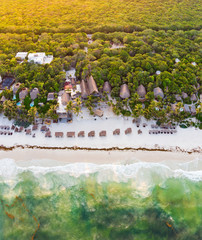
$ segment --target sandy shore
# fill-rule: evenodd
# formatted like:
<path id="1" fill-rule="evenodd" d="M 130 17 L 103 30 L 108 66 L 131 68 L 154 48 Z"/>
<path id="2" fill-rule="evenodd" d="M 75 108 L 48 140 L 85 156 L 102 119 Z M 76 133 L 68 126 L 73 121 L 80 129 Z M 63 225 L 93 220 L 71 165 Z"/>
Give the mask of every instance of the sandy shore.
<path id="1" fill-rule="evenodd" d="M 11 151 L 0 151 L 0 159 L 4 159 L 6 158 L 13 159 L 21 166 L 46 166 L 46 167 L 66 164 L 69 163 L 76 163 L 81 162 L 85 163 L 106 164 L 129 164 L 140 161 L 149 162 L 162 162 L 167 161 L 174 162 L 172 161 L 184 162 L 188 162 L 193 160 L 202 158 L 202 154 L 198 153 L 194 153 L 190 154 L 181 152 L 165 152 L 157 151 L 153 152 L 149 151 L 116 151 L 98 151 L 90 150 L 92 151 L 82 150 L 76 150 L 78 151 L 70 150 L 64 150 L 34 149 L 23 149 L 17 148 Z"/>

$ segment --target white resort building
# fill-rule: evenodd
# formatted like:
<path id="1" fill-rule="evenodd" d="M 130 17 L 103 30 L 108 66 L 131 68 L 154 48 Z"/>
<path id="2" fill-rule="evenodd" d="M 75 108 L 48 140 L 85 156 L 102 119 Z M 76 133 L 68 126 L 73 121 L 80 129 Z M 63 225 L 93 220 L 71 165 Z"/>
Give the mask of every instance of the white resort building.
<path id="1" fill-rule="evenodd" d="M 53 56 L 51 55 L 45 56 L 47 55 L 43 52 L 38 52 L 40 53 L 29 53 L 28 58 L 28 62 L 34 62 L 36 64 L 50 64 L 52 62 L 53 58 Z"/>

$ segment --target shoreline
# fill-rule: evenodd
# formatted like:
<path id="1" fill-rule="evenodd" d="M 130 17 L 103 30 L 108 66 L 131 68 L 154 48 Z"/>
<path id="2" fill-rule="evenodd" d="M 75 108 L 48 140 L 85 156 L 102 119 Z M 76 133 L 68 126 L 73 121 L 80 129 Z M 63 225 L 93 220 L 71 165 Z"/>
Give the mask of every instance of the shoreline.
<path id="1" fill-rule="evenodd" d="M 48 167 L 59 166 L 68 164 L 73 163 L 89 163 L 101 165 L 102 164 L 130 164 L 138 162 L 159 163 L 165 162 L 172 165 L 172 164 L 188 162 L 198 159 L 202 159 L 202 153 L 193 152 L 190 154 L 186 152 L 168 151 L 163 151 L 156 149 L 151 151 L 141 150 L 108 150 L 109 151 L 89 149 L 91 150 L 83 149 L 76 150 L 70 149 L 58 149 L 42 148 L 15 148 L 9 151 L 0 150 L 0 161 L 3 159 L 13 159 L 18 165 L 23 167 L 36 166 Z"/>

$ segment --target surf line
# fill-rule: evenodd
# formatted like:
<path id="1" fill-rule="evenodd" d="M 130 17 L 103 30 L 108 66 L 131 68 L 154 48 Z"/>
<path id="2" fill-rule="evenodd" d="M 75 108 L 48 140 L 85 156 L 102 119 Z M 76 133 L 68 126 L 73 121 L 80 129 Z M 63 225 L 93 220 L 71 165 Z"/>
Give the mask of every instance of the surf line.
<path id="1" fill-rule="evenodd" d="M 5 204 L 3 200 L 1 199 L 0 201 L 2 204 L 3 209 L 5 213 L 10 219 L 14 220 L 15 218 L 15 216 L 9 213 L 5 210 L 5 206 L 9 208 L 15 207 L 14 206 L 18 203 L 16 202 L 20 202 L 25 211 L 30 215 L 30 211 L 26 206 L 23 201 L 23 199 L 17 196 L 16 196 L 14 201 L 11 205 Z M 34 233 L 31 238 L 31 240 L 34 240 L 35 237 L 38 230 L 39 230 L 40 226 L 40 224 L 34 215 L 32 215 L 32 219 L 33 218 L 37 225 L 36 229 L 35 229 Z"/>

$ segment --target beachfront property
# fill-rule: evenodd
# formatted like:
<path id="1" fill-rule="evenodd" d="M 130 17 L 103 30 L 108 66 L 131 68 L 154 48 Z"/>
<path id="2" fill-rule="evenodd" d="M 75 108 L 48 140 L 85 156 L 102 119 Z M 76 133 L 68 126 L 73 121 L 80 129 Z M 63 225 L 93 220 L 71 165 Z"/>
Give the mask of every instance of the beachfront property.
<path id="1" fill-rule="evenodd" d="M 53 60 L 53 56 L 51 55 L 45 56 L 47 55 L 43 52 L 39 52 L 37 53 L 29 53 L 28 56 L 28 62 L 32 63 L 30 62 L 32 62 L 36 64 L 50 64 Z"/>
<path id="2" fill-rule="evenodd" d="M 28 54 L 28 52 L 18 52 L 15 57 L 21 61 L 24 61 L 26 58 Z"/>

